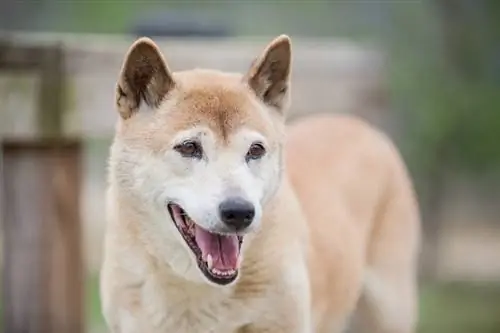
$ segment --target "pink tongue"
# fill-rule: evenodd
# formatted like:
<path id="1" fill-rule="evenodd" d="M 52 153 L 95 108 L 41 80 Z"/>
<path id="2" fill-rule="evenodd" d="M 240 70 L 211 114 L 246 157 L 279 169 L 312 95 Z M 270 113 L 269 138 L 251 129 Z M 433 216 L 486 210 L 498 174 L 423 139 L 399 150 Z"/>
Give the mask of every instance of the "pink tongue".
<path id="1" fill-rule="evenodd" d="M 221 271 L 233 270 L 237 269 L 237 263 L 239 255 L 239 242 L 236 235 L 219 235 L 211 233 L 195 225 L 195 238 L 198 245 L 202 252 L 202 257 L 205 261 L 209 253 L 213 260 L 213 267 Z"/>

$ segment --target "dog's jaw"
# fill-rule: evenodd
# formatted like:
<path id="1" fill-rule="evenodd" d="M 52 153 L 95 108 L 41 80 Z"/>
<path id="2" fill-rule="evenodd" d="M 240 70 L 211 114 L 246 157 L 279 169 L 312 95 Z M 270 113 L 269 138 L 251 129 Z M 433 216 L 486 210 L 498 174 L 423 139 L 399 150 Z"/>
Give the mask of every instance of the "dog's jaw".
<path id="1" fill-rule="evenodd" d="M 172 221 L 192 254 L 193 255 L 199 269 L 210 283 L 221 286 L 229 285 L 235 282 L 238 277 L 241 263 L 241 249 L 243 241 L 243 236 L 234 234 L 227 234 L 215 233 L 204 229 L 197 224 L 188 215 L 180 206 L 171 202 L 167 204 L 167 208 Z"/>

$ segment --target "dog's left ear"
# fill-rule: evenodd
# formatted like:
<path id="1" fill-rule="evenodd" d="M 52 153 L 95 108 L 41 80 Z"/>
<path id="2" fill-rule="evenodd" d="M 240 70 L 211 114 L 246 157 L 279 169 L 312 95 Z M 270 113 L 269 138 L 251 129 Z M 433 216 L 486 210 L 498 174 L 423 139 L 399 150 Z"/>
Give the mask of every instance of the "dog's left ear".
<path id="1" fill-rule="evenodd" d="M 284 113 L 289 104 L 290 94 L 291 54 L 291 39 L 286 35 L 281 35 L 276 38 L 268 45 L 260 56 L 255 60 L 247 74 L 244 77 L 250 88 L 254 91 L 258 98 L 262 100 L 265 104 L 278 110 L 279 112 Z"/>

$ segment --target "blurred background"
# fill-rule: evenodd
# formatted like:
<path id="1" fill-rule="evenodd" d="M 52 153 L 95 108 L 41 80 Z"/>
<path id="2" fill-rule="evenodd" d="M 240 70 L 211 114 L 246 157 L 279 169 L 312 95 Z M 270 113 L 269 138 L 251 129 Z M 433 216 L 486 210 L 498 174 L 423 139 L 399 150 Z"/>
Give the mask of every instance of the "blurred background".
<path id="1" fill-rule="evenodd" d="M 0 5 L 0 137 L 3 141 L 4 203 L 2 280 L 3 294 L 4 322 L 31 300 L 56 303 L 77 317 L 83 313 L 84 319 L 75 331 L 106 332 L 99 308 L 97 272 L 101 261 L 106 178 L 106 161 L 116 118 L 113 102 L 115 83 L 125 51 L 137 36 L 149 35 L 161 46 L 173 70 L 204 67 L 243 72 L 253 59 L 273 37 L 284 32 L 292 37 L 294 48 L 293 96 L 290 120 L 322 112 L 356 114 L 384 130 L 393 138 L 403 155 L 413 177 L 421 206 L 424 226 L 424 239 L 421 260 L 421 292 L 419 333 L 462 333 L 500 332 L 500 102 L 500 0 L 406 0 L 390 1 L 292 0 L 161 1 L 137 0 L 117 1 L 3 0 Z M 52 286 L 55 294 L 65 282 L 66 301 L 57 300 L 48 293 L 15 291 L 27 278 Z M 70 208 L 57 208 L 60 224 L 39 220 L 44 206 L 35 204 L 43 198 L 51 205 L 66 201 Z M 58 165 L 49 170 L 51 147 L 58 142 L 65 142 L 66 152 L 56 158 Z M 49 255 L 58 274 L 46 272 L 38 262 Z M 83 308 L 73 304 L 80 296 L 86 301 Z M 45 183 L 54 177 L 61 180 Z"/>

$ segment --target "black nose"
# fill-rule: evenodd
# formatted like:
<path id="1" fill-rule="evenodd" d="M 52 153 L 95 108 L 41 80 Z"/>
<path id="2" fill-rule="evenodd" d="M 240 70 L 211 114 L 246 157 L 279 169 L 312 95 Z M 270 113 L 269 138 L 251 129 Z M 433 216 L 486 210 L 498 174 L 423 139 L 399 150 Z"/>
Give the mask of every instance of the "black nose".
<path id="1" fill-rule="evenodd" d="M 219 206 L 219 211 L 221 219 L 226 225 L 233 229 L 238 231 L 247 228 L 251 223 L 255 215 L 255 209 L 253 204 L 242 198 L 238 197 L 235 197 L 224 200 Z"/>

